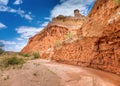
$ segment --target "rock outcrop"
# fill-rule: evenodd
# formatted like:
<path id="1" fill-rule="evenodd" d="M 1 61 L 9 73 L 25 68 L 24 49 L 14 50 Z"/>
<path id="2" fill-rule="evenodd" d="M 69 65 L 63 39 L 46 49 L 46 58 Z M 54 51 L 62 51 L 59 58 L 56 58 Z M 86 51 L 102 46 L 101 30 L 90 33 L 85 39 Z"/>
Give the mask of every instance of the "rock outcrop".
<path id="1" fill-rule="evenodd" d="M 85 17 L 81 15 L 80 16 L 76 18 L 77 17 L 68 16 L 64 16 L 60 15 L 57 17 L 52 19 L 52 20 L 41 32 L 37 34 L 33 37 L 30 38 L 27 45 L 23 48 L 21 52 L 23 53 L 27 53 L 38 52 L 41 56 L 43 58 L 47 58 L 49 54 L 52 54 L 53 52 L 53 47 L 57 46 L 62 43 L 62 42 L 68 38 L 68 37 L 65 35 L 70 34 L 76 38 L 77 38 L 77 31 L 82 25 L 85 19 Z"/>
<path id="2" fill-rule="evenodd" d="M 58 40 L 62 40 L 61 41 L 65 39 L 65 34 L 69 33 L 68 32 L 68 28 L 63 27 L 54 25 L 50 26 L 52 25 L 49 26 L 49 24 L 45 29 L 33 37 L 29 39 L 29 41 L 27 45 L 27 47 L 26 45 L 22 51 L 20 52 L 25 53 L 39 52 L 39 54 L 41 54 L 46 51 L 50 49 L 49 48 L 53 47 L 55 42 Z"/>
<path id="3" fill-rule="evenodd" d="M 56 49 L 54 50 L 54 54 L 52 58 L 53 59 L 59 62 L 64 62 L 64 63 L 77 65 L 90 67 L 102 70 L 107 71 L 118 74 L 120 75 L 120 36 L 120 4 L 118 4 L 113 0 L 97 0 L 95 3 L 94 7 L 92 9 L 86 20 L 82 26 L 83 27 L 78 30 L 79 39 L 71 43 L 64 43 L 62 44 L 60 49 Z"/>

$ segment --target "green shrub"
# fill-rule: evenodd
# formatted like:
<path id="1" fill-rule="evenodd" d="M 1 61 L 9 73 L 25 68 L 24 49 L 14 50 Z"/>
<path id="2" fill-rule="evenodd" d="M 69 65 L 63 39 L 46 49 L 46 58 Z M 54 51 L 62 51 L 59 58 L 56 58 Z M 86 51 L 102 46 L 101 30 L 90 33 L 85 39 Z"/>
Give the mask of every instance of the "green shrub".
<path id="1" fill-rule="evenodd" d="M 31 54 L 35 57 L 33 58 L 36 59 L 40 58 L 40 56 L 38 52 L 33 52 L 33 54 Z"/>
<path id="2" fill-rule="evenodd" d="M 18 58 L 14 56 L 14 57 L 9 58 L 7 62 L 8 62 L 8 65 L 14 65 L 23 64 L 24 62 L 25 61 L 21 58 Z"/>
<path id="3" fill-rule="evenodd" d="M 24 59 L 20 58 L 18 58 L 15 56 L 11 57 L 6 57 L 8 58 L 5 57 L 1 59 L 0 64 L 1 62 L 0 66 L 5 67 L 7 67 L 11 65 L 20 65 L 24 63 L 25 62 Z"/>
<path id="4" fill-rule="evenodd" d="M 29 57 L 30 55 L 26 53 L 20 53 L 18 54 L 24 57 Z"/>

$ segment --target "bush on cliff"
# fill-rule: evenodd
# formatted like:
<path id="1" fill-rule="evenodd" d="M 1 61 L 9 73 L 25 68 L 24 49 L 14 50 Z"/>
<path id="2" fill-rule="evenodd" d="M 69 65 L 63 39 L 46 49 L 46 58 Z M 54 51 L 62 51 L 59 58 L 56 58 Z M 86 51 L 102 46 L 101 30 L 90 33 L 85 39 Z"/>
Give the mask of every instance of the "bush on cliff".
<path id="1" fill-rule="evenodd" d="M 74 35 L 72 32 L 70 32 L 66 34 L 67 39 L 72 39 Z"/>
<path id="2" fill-rule="evenodd" d="M 33 58 L 36 59 L 40 58 L 40 56 L 38 52 L 33 52 L 33 54 L 31 54 L 35 57 Z"/>

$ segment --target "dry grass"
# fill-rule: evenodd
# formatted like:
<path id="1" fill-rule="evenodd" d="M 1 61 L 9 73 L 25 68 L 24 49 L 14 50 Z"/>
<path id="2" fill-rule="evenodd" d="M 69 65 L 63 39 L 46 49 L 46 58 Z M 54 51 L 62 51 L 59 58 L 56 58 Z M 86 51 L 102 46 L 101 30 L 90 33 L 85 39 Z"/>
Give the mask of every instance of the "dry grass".
<path id="1" fill-rule="evenodd" d="M 35 59 L 41 58 L 40 57 L 40 56 L 38 52 L 33 52 L 32 54 L 34 58 Z"/>
<path id="2" fill-rule="evenodd" d="M 29 60 L 39 59 L 37 58 L 41 57 L 39 55 L 39 53 L 35 52 L 31 55 L 26 53 L 27 54 L 15 53 L 10 53 L 4 52 L 6 53 L 0 54 L 0 69 L 10 68 L 8 67 L 12 68 L 10 67 L 14 68 L 12 69 L 17 68 L 15 66 L 19 67 L 20 69 L 24 63 Z"/>
<path id="3" fill-rule="evenodd" d="M 34 59 L 34 56 L 30 56 L 29 54 L 22 54 L 16 53 L 12 54 L 8 53 L 4 53 L 6 54 L 1 54 L 0 57 L 0 69 L 12 68 L 11 67 L 14 69 L 17 67 L 20 68 L 22 68 L 22 66 L 26 61 Z"/>

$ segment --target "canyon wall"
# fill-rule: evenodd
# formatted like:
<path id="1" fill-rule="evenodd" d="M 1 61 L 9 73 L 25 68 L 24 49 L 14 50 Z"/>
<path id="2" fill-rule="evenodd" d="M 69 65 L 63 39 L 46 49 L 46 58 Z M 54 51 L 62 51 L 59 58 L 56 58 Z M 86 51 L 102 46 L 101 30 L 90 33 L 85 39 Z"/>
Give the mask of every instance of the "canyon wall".
<path id="1" fill-rule="evenodd" d="M 54 49 L 54 54 L 52 58 L 54 60 L 64 63 L 78 65 L 87 67 L 91 67 L 93 68 L 102 70 L 107 71 L 118 74 L 120 75 L 120 36 L 120 4 L 117 3 L 113 0 L 97 0 L 95 3 L 95 4 L 91 11 L 86 20 L 82 26 L 78 31 L 79 39 L 73 42 L 68 43 L 64 43 L 62 44 L 60 49 Z"/>

